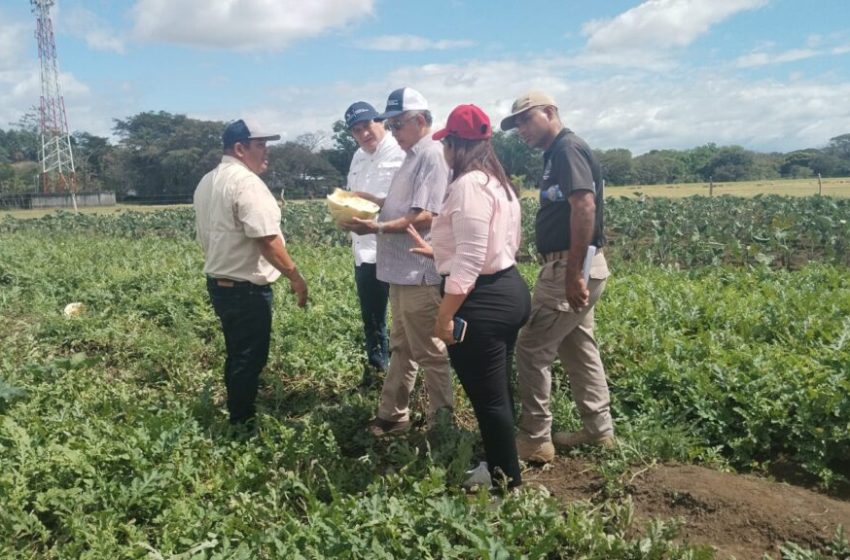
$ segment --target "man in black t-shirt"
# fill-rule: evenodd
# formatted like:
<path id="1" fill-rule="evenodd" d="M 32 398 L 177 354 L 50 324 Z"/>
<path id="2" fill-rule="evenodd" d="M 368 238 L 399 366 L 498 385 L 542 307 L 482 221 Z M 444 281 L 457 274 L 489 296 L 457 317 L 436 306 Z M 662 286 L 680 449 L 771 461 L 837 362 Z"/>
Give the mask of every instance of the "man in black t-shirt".
<path id="1" fill-rule="evenodd" d="M 556 447 L 567 448 L 585 444 L 614 445 L 614 430 L 610 412 L 610 398 L 604 369 L 593 334 L 594 305 L 603 292 L 609 272 L 602 250 L 604 244 L 603 225 L 603 184 L 600 165 L 587 143 L 562 124 L 556 104 L 550 96 L 541 92 L 530 92 L 515 101 L 511 114 L 500 123 L 503 130 L 517 129 L 520 136 L 529 146 L 545 150 L 543 174 L 539 183 L 540 205 L 535 224 L 536 244 L 544 262 L 535 285 L 530 319 L 520 333 L 517 345 L 518 388 L 522 403 L 517 448 L 520 458 L 534 462 L 550 462 L 554 457 Z M 584 426 L 580 432 L 552 434 L 551 393 L 551 366 L 557 354 L 569 376 L 573 397 Z"/>

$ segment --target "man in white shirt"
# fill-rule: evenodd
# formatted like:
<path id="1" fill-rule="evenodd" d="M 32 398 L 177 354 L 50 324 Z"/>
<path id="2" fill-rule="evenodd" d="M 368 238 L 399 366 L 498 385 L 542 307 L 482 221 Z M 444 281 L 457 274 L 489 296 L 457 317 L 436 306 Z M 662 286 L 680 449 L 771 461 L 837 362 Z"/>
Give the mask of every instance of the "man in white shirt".
<path id="1" fill-rule="evenodd" d="M 220 164 L 200 180 L 192 199 L 196 217 L 196 236 L 204 252 L 208 291 L 212 305 L 221 322 L 226 345 L 225 380 L 227 391 L 227 404 L 231 424 L 253 424 L 259 376 L 268 358 L 272 316 L 272 284 L 282 274 L 289 279 L 291 291 L 297 295 L 299 307 L 305 307 L 309 291 L 287 250 L 280 228 L 281 214 L 275 198 L 258 175 L 268 167 L 266 142 L 270 140 L 280 140 L 280 135 L 261 132 L 255 124 L 241 119 L 228 124 L 222 136 L 224 153 Z"/>
<path id="2" fill-rule="evenodd" d="M 372 105 L 361 101 L 352 104 L 345 112 L 345 125 L 360 146 L 353 157 L 347 179 L 347 190 L 384 199 L 395 174 L 404 159 L 404 154 L 391 134 L 387 134 L 383 124 L 374 119 L 379 115 Z M 360 386 L 369 389 L 376 381 L 374 372 L 386 372 L 389 360 L 386 320 L 389 286 L 376 278 L 376 234 L 361 235 L 351 232 L 355 265 L 355 279 L 364 331 L 367 360 Z"/>

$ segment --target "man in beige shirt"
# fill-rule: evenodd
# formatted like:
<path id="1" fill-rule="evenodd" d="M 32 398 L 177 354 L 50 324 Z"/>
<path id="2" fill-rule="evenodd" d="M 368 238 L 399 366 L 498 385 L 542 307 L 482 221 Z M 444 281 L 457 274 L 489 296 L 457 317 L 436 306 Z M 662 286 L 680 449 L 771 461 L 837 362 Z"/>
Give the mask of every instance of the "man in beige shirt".
<path id="1" fill-rule="evenodd" d="M 220 164 L 202 178 L 194 194 L 193 203 L 196 215 L 196 236 L 204 251 L 208 293 L 214 309 L 222 324 L 227 352 L 224 375 L 227 392 L 227 404 L 231 424 L 253 423 L 259 376 L 268 358 L 272 316 L 272 284 L 282 274 L 289 279 L 291 291 L 296 294 L 299 307 L 305 307 L 309 290 L 288 252 L 280 228 L 281 213 L 276 200 L 258 175 L 267 169 L 267 141 L 280 139 L 279 135 L 260 132 L 256 124 L 240 119 L 229 124 L 222 135 L 224 154 Z"/>

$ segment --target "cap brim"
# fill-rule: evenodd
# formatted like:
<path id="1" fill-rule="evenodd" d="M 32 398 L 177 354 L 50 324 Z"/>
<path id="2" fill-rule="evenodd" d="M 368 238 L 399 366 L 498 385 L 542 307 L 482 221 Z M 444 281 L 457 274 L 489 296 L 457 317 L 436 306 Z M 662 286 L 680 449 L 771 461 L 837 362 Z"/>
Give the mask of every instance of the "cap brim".
<path id="1" fill-rule="evenodd" d="M 502 131 L 508 131 L 515 128 L 515 116 L 520 113 L 516 113 L 518 114 L 513 114 L 506 117 L 500 122 L 500 127 Z"/>
<path id="2" fill-rule="evenodd" d="M 371 116 L 365 116 L 357 118 L 347 125 L 347 129 L 351 130 L 350 129 L 357 124 L 363 122 L 367 122 L 377 120 L 379 120 L 380 115 L 373 115 L 375 116 L 369 115 Z"/>
<path id="3" fill-rule="evenodd" d="M 388 111 L 377 116 L 374 120 L 381 121 L 398 116 L 406 111 L 397 110 L 399 111 Z"/>
<path id="4" fill-rule="evenodd" d="M 275 141 L 281 139 L 281 135 L 277 134 L 256 134 L 249 137 L 248 139 L 253 140 L 270 140 Z"/>
<path id="5" fill-rule="evenodd" d="M 528 111 L 536 107 L 539 107 L 543 105 L 533 105 L 531 106 L 516 112 L 504 118 L 501 122 L 500 127 L 502 131 L 508 131 L 516 127 L 515 118 L 519 115 Z"/>
<path id="6" fill-rule="evenodd" d="M 446 128 L 444 128 L 439 130 L 432 134 L 432 139 L 436 141 L 442 140 L 444 138 L 449 135 L 450 131 Z"/>

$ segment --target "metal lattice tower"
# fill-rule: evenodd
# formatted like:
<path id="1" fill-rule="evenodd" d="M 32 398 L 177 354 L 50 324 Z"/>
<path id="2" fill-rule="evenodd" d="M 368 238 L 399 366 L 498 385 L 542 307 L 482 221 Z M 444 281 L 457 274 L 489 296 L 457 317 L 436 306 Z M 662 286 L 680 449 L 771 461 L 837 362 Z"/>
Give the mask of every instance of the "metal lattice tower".
<path id="1" fill-rule="evenodd" d="M 76 192 L 76 182 L 73 155 L 64 101 L 60 91 L 56 48 L 52 24 L 49 13 L 50 7 L 54 5 L 54 0 L 30 0 L 32 11 L 37 19 L 36 36 L 39 50 L 41 85 L 40 114 L 40 129 L 41 141 L 40 158 L 42 166 L 42 188 L 44 192 Z"/>

